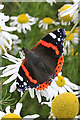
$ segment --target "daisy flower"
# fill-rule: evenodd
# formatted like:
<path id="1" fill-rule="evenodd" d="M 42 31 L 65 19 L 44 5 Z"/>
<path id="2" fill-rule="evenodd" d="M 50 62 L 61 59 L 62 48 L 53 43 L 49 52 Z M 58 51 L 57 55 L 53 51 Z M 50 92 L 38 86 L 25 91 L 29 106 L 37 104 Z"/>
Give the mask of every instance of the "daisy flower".
<path id="1" fill-rule="evenodd" d="M 9 16 L 7 16 L 3 13 L 0 12 L 0 21 L 7 22 L 9 20 Z"/>
<path id="2" fill-rule="evenodd" d="M 17 26 L 17 30 L 20 34 L 22 29 L 24 31 L 22 32 L 26 34 L 27 31 L 26 30 L 32 31 L 31 30 L 31 25 L 35 24 L 38 19 L 39 18 L 31 17 L 30 15 L 26 14 L 21 14 L 17 16 L 12 16 L 11 18 L 12 22 L 9 24 L 12 26 Z"/>
<path id="3" fill-rule="evenodd" d="M 5 67 L 0 67 L 0 70 L 4 70 L 2 71 L 2 75 L 0 75 L 0 77 L 5 77 L 10 76 L 9 79 L 7 79 L 4 83 L 3 81 L 3 85 L 7 84 L 13 81 L 14 81 L 12 85 L 10 87 L 10 92 L 14 92 L 16 89 L 16 83 L 17 85 L 16 80 L 17 76 L 19 76 L 18 72 L 19 70 L 19 68 L 21 64 L 25 57 L 24 57 L 23 53 L 20 52 L 20 57 L 22 58 L 17 58 L 13 56 L 8 54 L 9 53 L 5 53 L 4 57 L 3 55 L 2 57 L 9 60 L 10 61 L 14 63 L 10 65 L 8 65 Z M 52 88 L 53 83 L 54 83 L 55 88 L 59 89 L 58 88 L 54 80 L 53 82 L 50 87 L 49 85 L 48 88 L 47 88 L 43 90 L 38 90 L 35 88 L 30 88 L 26 89 L 29 90 L 29 91 L 31 98 L 34 98 L 34 92 L 35 92 L 38 99 L 39 104 L 41 101 L 41 96 L 42 96 L 46 97 L 47 101 L 48 99 L 52 99 L 54 95 L 55 98 L 58 94 L 58 93 L 54 88 L 54 87 Z M 23 94 L 23 92 L 21 92 L 21 97 Z"/>
<path id="4" fill-rule="evenodd" d="M 44 105 L 42 104 L 47 104 L 51 109 L 50 115 L 49 118 L 51 118 L 51 117 L 55 119 L 53 120 L 56 120 L 58 118 L 74 118 L 72 119 L 76 118 L 80 118 L 80 115 L 77 116 L 77 115 L 79 112 L 79 101 L 77 97 L 73 94 L 69 92 L 65 92 L 67 93 L 63 93 L 54 98 L 52 101 L 48 102 L 43 102 L 40 104 Z"/>
<path id="5" fill-rule="evenodd" d="M 78 32 L 77 34 L 75 30 L 74 33 L 69 34 L 71 35 L 65 40 L 68 41 L 72 41 L 73 44 L 77 45 L 79 41 L 78 34 Z M 70 31 L 66 31 L 66 35 L 68 35 Z"/>
<path id="6" fill-rule="evenodd" d="M 22 118 L 20 115 L 20 112 L 22 108 L 22 103 L 17 103 L 16 106 L 16 108 L 12 114 L 10 111 L 10 106 L 8 106 L 6 107 L 5 112 L 0 111 L 0 118 L 1 120 L 4 119 L 9 118 L 13 119 L 16 118 L 17 120 L 17 118 L 21 120 L 22 120 Z M 34 119 L 39 117 L 39 115 L 37 114 L 33 114 L 35 115 L 28 115 L 24 117 L 23 118 L 25 118 L 32 119 L 30 118 Z"/>
<path id="7" fill-rule="evenodd" d="M 0 10 L 4 8 L 4 5 L 2 4 L 0 4 Z"/>
<path id="8" fill-rule="evenodd" d="M 5 21 L 3 22 L 7 22 L 9 20 L 9 16 L 4 15 L 4 13 L 0 12 L 0 20 Z M 4 5 L 2 4 L 0 4 L 0 10 L 4 8 Z"/>
<path id="9" fill-rule="evenodd" d="M 46 18 L 42 18 L 44 19 L 39 21 L 39 25 L 38 25 L 40 29 L 43 25 L 43 27 L 46 31 L 47 30 L 49 25 L 54 24 L 54 25 L 58 25 L 59 23 L 60 22 L 55 22 L 52 18 L 48 17 L 44 17 Z"/>
<path id="10" fill-rule="evenodd" d="M 65 55 L 69 55 L 73 50 L 73 45 L 74 43 L 74 45 L 77 45 L 79 42 L 79 35 L 80 37 L 79 33 L 80 35 L 78 27 L 72 32 L 74 33 L 71 33 L 69 37 L 65 40 L 63 51 L 64 51 L 63 54 Z M 69 35 L 67 34 L 71 31 L 66 31 L 66 35 Z M 71 45 L 71 41 L 73 43 L 73 44 L 72 43 Z"/>
<path id="11" fill-rule="evenodd" d="M 70 21 L 73 21 L 75 24 L 77 20 L 78 22 L 78 15 L 79 9 L 78 2 L 74 3 L 73 5 L 71 4 L 66 4 L 59 9 L 59 15 L 58 13 L 59 18 L 61 21 L 62 25 L 67 25 L 67 22 L 70 26 Z"/>
<path id="12" fill-rule="evenodd" d="M 61 94 L 67 92 L 67 91 L 73 93 L 73 94 L 77 94 L 78 93 L 73 91 L 75 90 L 79 90 L 77 91 L 80 92 L 79 89 L 80 91 L 80 86 L 77 85 L 71 82 L 70 82 L 68 78 L 62 76 L 60 72 L 58 75 L 59 76 L 56 76 L 53 80 L 51 84 L 53 84 L 53 88 L 59 93 L 57 94 Z M 55 87 L 53 81 L 55 81 L 55 82 L 57 86 L 58 87 Z"/>
<path id="13" fill-rule="evenodd" d="M 0 21 L 0 54 L 2 54 L 2 51 L 7 52 L 6 48 L 8 48 L 10 51 L 13 43 L 13 39 L 14 41 L 18 40 L 18 36 L 13 34 L 10 34 L 9 32 L 17 30 L 16 29 L 16 27 L 10 27 L 6 26 L 4 22 Z"/>
<path id="14" fill-rule="evenodd" d="M 64 55 L 68 55 L 72 52 L 73 48 L 73 45 L 69 42 L 71 41 L 65 41 L 64 48 L 63 49 L 63 53 Z"/>
<path id="15" fill-rule="evenodd" d="M 53 2 L 56 3 L 56 0 L 46 0 L 47 3 L 50 3 L 51 7 L 53 4 Z"/>

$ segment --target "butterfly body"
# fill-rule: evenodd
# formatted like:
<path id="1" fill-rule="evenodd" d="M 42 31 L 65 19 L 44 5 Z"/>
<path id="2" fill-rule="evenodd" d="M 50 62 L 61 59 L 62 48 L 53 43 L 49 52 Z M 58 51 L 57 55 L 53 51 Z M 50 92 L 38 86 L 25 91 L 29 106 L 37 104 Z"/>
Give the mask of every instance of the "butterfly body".
<path id="1" fill-rule="evenodd" d="M 23 92 L 27 90 L 29 88 L 36 88 L 38 90 L 42 90 L 48 87 L 51 82 L 51 78 L 54 78 L 60 71 L 62 67 L 63 62 L 64 60 L 62 55 L 63 49 L 63 45 L 64 39 L 66 35 L 65 36 L 65 31 L 63 29 L 59 29 L 55 31 L 54 31 L 51 33 L 50 33 L 37 43 L 33 49 L 31 50 L 33 51 L 28 50 L 24 48 L 23 50 L 25 54 L 25 58 L 22 63 L 19 69 L 17 80 L 17 88 L 19 92 L 23 91 Z"/>

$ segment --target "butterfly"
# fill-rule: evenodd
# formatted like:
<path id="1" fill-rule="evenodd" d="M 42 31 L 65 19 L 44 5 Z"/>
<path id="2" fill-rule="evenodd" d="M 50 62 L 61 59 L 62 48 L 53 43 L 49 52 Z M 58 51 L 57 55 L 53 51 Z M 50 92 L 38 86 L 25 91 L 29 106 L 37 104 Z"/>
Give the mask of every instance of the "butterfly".
<path id="1" fill-rule="evenodd" d="M 56 30 L 52 32 L 51 32 L 43 38 L 36 44 L 32 50 L 27 50 L 29 49 L 23 48 L 23 50 L 25 55 L 25 59 L 22 62 L 21 66 L 20 66 L 17 78 L 17 90 L 20 92 L 24 92 L 29 88 L 36 88 L 38 90 L 43 90 L 48 87 L 51 83 L 53 78 L 55 78 L 61 70 L 64 60 L 62 53 L 63 53 L 63 46 L 64 40 L 66 36 L 65 31 L 64 29 L 58 29 Z"/>

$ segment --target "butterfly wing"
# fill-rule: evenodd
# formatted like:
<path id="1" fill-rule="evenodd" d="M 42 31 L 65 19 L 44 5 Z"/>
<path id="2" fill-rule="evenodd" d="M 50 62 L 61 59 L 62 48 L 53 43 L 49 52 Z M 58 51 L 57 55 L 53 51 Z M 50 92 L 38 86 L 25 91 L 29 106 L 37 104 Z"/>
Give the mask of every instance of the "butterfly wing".
<path id="1" fill-rule="evenodd" d="M 42 61 L 43 61 L 47 64 L 45 65 L 49 65 L 49 67 L 52 71 L 53 69 L 53 74 L 51 73 L 53 76 L 58 75 L 58 74 L 61 70 L 63 63 L 64 59 L 62 55 L 63 51 L 63 46 L 64 38 L 66 37 L 65 30 L 63 29 L 59 29 L 50 33 L 37 43 L 33 49 L 33 51 L 37 52 L 37 54 L 41 57 Z"/>
<path id="2" fill-rule="evenodd" d="M 50 33 L 37 43 L 35 47 L 34 47 L 32 51 L 30 51 L 26 49 L 24 50 L 25 56 L 26 57 L 23 61 L 20 67 L 17 79 L 17 85 L 18 91 L 22 91 L 24 92 L 27 88 L 31 87 L 31 88 L 35 87 L 36 88 L 37 86 L 37 89 L 41 90 L 45 88 L 49 85 L 51 81 L 50 79 L 51 77 L 54 78 L 60 71 L 62 67 L 63 61 L 62 53 L 63 51 L 63 44 L 65 36 L 65 31 L 63 29 L 59 29 L 55 31 Z"/>

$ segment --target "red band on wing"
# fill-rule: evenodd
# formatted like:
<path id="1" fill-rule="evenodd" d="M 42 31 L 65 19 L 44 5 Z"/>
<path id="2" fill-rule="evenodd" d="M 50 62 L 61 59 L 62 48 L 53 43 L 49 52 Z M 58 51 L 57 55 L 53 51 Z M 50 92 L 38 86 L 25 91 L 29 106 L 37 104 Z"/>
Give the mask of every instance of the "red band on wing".
<path id="1" fill-rule="evenodd" d="M 56 66 L 55 70 L 55 74 L 58 75 L 58 74 L 61 70 L 64 60 L 63 56 L 61 56 L 58 60 L 57 66 Z"/>
<path id="2" fill-rule="evenodd" d="M 27 76 L 30 81 L 31 82 L 35 84 L 37 84 L 37 81 L 32 78 L 29 74 L 29 72 L 23 64 L 21 64 L 21 66 L 23 70 L 24 71 L 26 76 Z"/>
<path id="3" fill-rule="evenodd" d="M 39 90 L 43 90 L 48 87 L 51 83 L 50 84 L 47 80 L 47 82 L 45 82 L 41 84 L 40 83 L 38 88 L 35 89 Z"/>
<path id="4" fill-rule="evenodd" d="M 41 44 L 41 45 L 46 47 L 49 48 L 53 48 L 51 49 L 55 50 L 56 55 L 59 55 L 59 51 L 57 47 L 58 46 L 56 46 L 51 43 L 47 43 L 46 41 L 42 40 L 40 40 L 35 46 L 33 49 L 34 51 L 36 47 Z"/>

